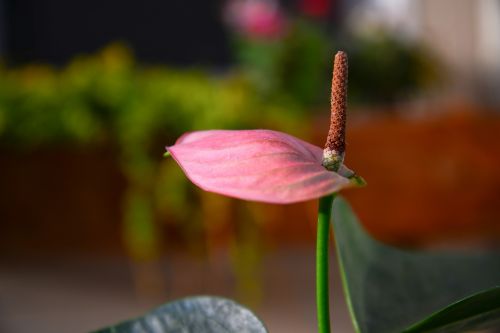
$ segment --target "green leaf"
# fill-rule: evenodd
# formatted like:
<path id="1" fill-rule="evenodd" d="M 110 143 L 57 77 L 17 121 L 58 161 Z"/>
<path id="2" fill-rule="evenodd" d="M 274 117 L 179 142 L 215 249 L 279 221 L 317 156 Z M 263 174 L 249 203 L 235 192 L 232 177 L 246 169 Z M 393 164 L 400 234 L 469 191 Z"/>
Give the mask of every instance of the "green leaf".
<path id="1" fill-rule="evenodd" d="M 183 299 L 166 304 L 139 318 L 127 321 L 95 332 L 96 333 L 214 333 L 266 333 L 267 331 L 261 321 L 249 310 L 231 300 L 215 297 L 202 296 Z"/>
<path id="2" fill-rule="evenodd" d="M 346 201 L 338 197 L 333 203 L 333 222 L 337 250 L 344 288 L 353 322 L 357 332 L 370 333 L 382 333 L 403 332 L 407 333 L 426 332 L 462 332 L 466 330 L 500 327 L 500 253 L 494 252 L 469 254 L 456 252 L 446 253 L 404 251 L 378 242 L 365 232 Z"/>

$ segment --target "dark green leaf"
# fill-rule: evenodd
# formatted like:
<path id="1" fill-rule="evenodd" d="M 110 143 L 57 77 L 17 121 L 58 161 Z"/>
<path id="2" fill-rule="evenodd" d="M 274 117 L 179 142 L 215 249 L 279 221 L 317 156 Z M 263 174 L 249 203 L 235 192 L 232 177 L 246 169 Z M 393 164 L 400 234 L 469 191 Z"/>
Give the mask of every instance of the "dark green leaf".
<path id="1" fill-rule="evenodd" d="M 356 331 L 365 333 L 418 332 L 462 332 L 466 330 L 493 327 L 500 327 L 500 253 L 496 252 L 468 254 L 464 253 L 437 253 L 404 251 L 381 243 L 375 240 L 365 232 L 347 203 L 341 197 L 334 201 L 333 218 L 337 251 L 341 268 L 344 287 Z"/>
<path id="2" fill-rule="evenodd" d="M 266 333 L 265 327 L 255 315 L 249 310 L 231 300 L 215 297 L 208 297 L 205 296 L 188 298 L 166 304 L 139 318 L 127 321 L 95 332 L 96 333 L 220 333 Z"/>

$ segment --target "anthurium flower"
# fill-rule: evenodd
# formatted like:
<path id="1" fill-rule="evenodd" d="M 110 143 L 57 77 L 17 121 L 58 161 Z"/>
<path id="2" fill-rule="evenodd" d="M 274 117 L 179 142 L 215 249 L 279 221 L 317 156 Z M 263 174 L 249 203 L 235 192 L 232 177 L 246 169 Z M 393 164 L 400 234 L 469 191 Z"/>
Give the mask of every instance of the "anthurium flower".
<path id="1" fill-rule="evenodd" d="M 356 179 L 353 172 L 342 165 L 337 173 L 328 170 L 322 166 L 323 156 L 323 149 L 284 133 L 268 130 L 211 130 L 188 133 L 179 138 L 175 145 L 166 148 L 191 181 L 204 190 L 246 200 L 283 204 L 304 201 L 321 197 L 352 185 L 350 178 Z"/>
<path id="2" fill-rule="evenodd" d="M 184 171 L 188 178 L 204 190 L 242 199 L 262 202 L 286 204 L 320 198 L 318 208 L 318 223 L 316 249 L 316 295 L 318 326 L 318 333 L 330 333 L 328 265 L 328 249 L 331 211 L 336 192 L 345 187 L 364 184 L 363 179 L 357 176 L 343 164 L 345 151 L 346 100 L 347 92 L 347 55 L 343 52 L 339 52 L 335 55 L 332 85 L 330 128 L 324 149 L 313 145 L 284 133 L 268 130 L 211 130 L 188 133 L 181 136 L 173 146 L 167 147 L 167 155 L 171 155 Z"/>
<path id="3" fill-rule="evenodd" d="M 168 152 L 180 166 L 190 180 L 204 190 L 246 200 L 283 204 L 299 202 L 322 197 L 350 186 L 363 184 L 363 180 L 343 165 L 344 147 L 346 78 L 342 77 L 336 80 L 335 75 L 332 85 L 332 120 L 325 150 L 287 134 L 269 130 L 212 130 L 187 133 L 180 137 L 174 145 L 166 148 Z M 337 62 L 342 69 L 342 58 Z M 341 75 L 343 70 L 337 70 Z"/>

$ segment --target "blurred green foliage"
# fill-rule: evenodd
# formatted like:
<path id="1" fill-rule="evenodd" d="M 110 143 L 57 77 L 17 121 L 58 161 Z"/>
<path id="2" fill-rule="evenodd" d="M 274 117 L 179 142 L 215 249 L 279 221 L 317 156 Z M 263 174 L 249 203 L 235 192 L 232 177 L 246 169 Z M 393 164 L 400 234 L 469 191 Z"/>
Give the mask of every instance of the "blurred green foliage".
<path id="1" fill-rule="evenodd" d="M 370 34 L 353 37 L 352 41 L 346 48 L 349 55 L 349 98 L 351 103 L 377 105 L 392 104 L 402 100 L 411 99 L 422 90 L 434 84 L 441 79 L 439 69 L 438 62 L 424 46 L 417 43 L 401 39 L 382 31 L 376 31 Z"/>
<path id="2" fill-rule="evenodd" d="M 308 108 L 327 105 L 329 93 L 331 76 L 331 57 L 334 49 L 331 41 L 323 30 L 311 22 L 301 19 L 291 21 L 286 33 L 280 38 L 249 38 L 244 35 L 235 34 L 233 41 L 238 66 L 246 74 L 261 94 L 278 99 L 291 98 L 295 104 L 303 108 Z"/>
<path id="3" fill-rule="evenodd" d="M 248 79 L 244 75 L 234 72 L 223 75 L 214 75 L 203 70 L 180 70 L 157 67 L 142 68 L 136 65 L 129 51 L 120 45 L 112 45 L 95 56 L 78 57 L 66 67 L 60 70 L 41 65 L 32 65 L 17 69 L 0 68 L 0 138 L 4 144 L 26 145 L 30 146 L 49 143 L 86 143 L 110 141 L 124 147 L 140 145 L 144 150 L 156 137 L 166 138 L 169 143 L 185 131 L 212 128 L 240 128 L 266 125 L 293 132 L 299 119 L 296 105 L 281 100 L 277 103 L 262 98 Z"/>
<path id="4" fill-rule="evenodd" d="M 433 56 L 431 52 L 418 42 L 403 39 L 381 30 L 374 31 L 369 34 L 331 37 L 325 31 L 321 24 L 307 19 L 298 18 L 290 21 L 287 33 L 280 39 L 262 39 L 249 38 L 236 34 L 234 38 L 234 43 L 238 65 L 248 76 L 261 93 L 271 96 L 292 98 L 294 103 L 302 108 L 315 109 L 324 107 L 327 103 L 330 92 L 331 73 L 334 55 L 340 48 L 349 54 L 349 104 L 374 106 L 392 104 L 415 97 L 419 92 L 431 86 L 440 80 L 439 63 Z"/>

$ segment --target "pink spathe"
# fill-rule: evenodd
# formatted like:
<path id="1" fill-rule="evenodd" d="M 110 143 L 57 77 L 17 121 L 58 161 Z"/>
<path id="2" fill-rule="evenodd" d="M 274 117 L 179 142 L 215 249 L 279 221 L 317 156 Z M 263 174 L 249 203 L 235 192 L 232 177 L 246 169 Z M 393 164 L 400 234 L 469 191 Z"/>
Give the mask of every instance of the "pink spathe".
<path id="1" fill-rule="evenodd" d="M 270 203 L 285 204 L 310 200 L 324 196 L 356 184 L 349 179 L 355 176 L 353 172 L 342 166 L 338 173 L 326 170 L 322 165 L 323 149 L 284 133 L 268 130 L 210 130 L 187 133 L 180 137 L 175 144 L 167 149 L 191 181 L 204 190 L 246 200 Z"/>

